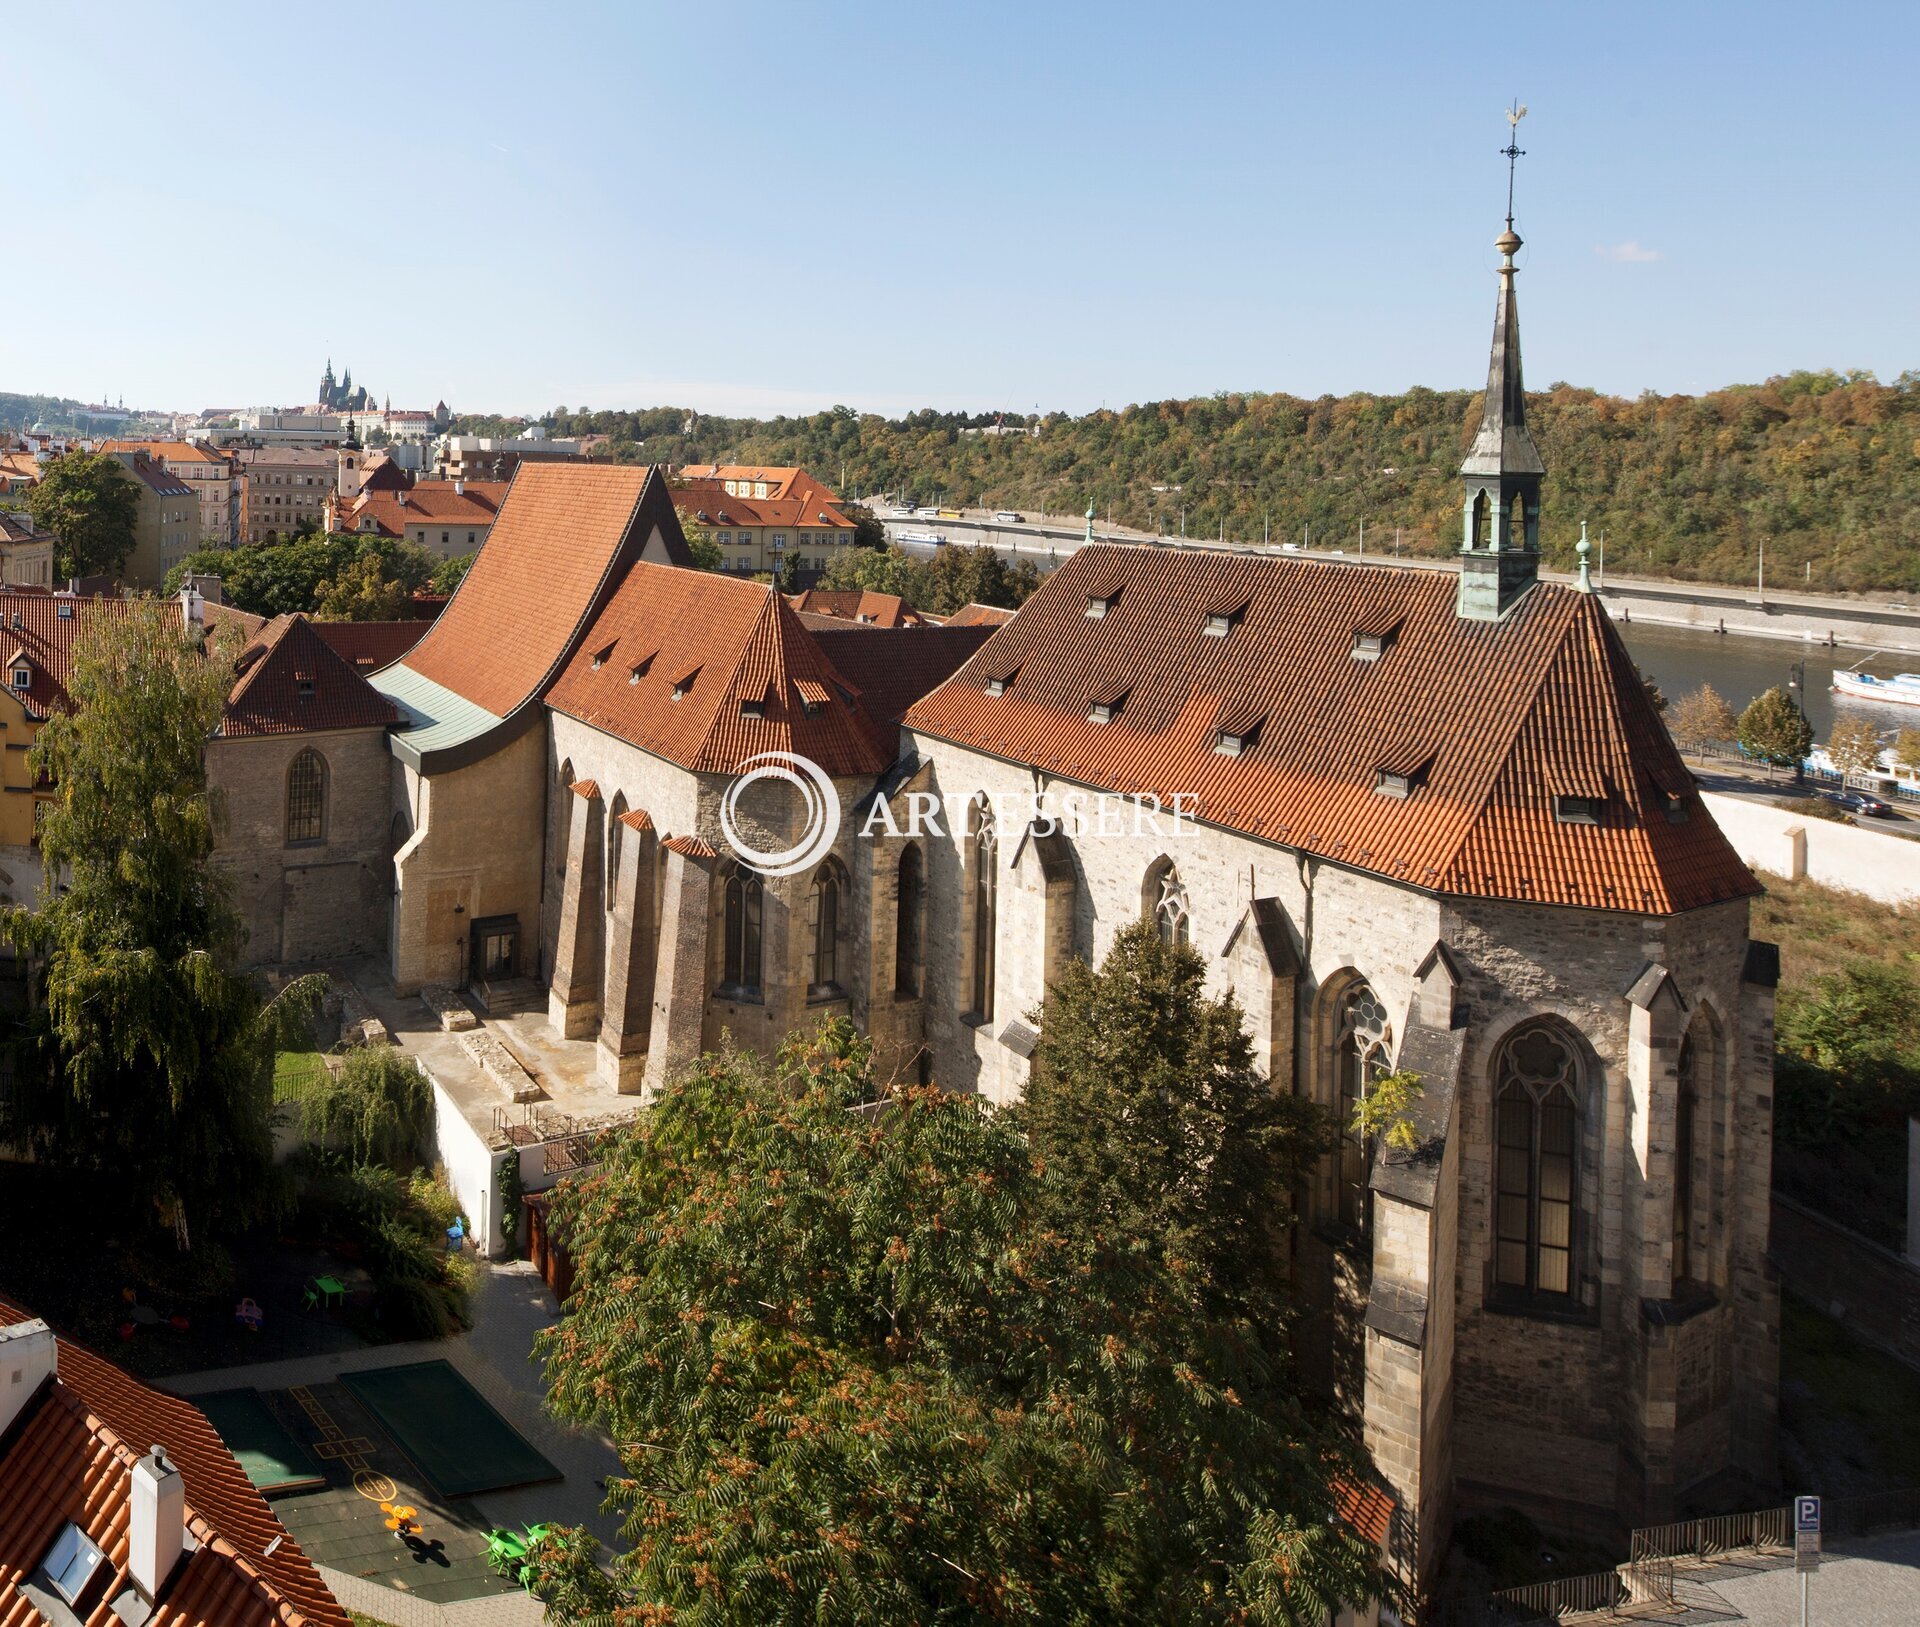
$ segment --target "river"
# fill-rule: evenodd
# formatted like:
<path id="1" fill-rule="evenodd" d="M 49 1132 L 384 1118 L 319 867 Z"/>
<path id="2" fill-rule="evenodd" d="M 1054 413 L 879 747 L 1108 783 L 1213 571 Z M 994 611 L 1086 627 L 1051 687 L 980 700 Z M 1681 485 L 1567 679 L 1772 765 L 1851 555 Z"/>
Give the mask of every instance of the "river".
<path id="1" fill-rule="evenodd" d="M 1920 708 L 1874 705 L 1832 695 L 1831 686 L 1833 670 L 1856 666 L 1885 677 L 1916 664 L 1912 656 L 1863 658 L 1859 650 L 1838 650 L 1791 640 L 1723 635 L 1638 622 L 1615 624 L 1634 660 L 1672 702 L 1708 683 L 1738 712 L 1765 689 L 1791 681 L 1796 663 L 1805 662 L 1803 705 L 1819 742 L 1825 742 L 1837 708 L 1871 721 L 1883 733 L 1906 726 L 1920 726 Z"/>

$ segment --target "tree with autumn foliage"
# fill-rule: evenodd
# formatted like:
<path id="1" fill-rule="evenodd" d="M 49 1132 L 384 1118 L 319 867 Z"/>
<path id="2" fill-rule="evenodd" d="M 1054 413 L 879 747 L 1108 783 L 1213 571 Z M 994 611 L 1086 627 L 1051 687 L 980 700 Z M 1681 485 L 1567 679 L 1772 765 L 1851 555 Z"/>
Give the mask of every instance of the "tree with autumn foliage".
<path id="1" fill-rule="evenodd" d="M 609 1581 L 597 1589 L 575 1532 L 549 1566 L 575 1622 L 626 1604 L 641 1618 L 681 1623 L 984 1622 L 1288 1623 L 1325 1620 L 1334 1604 L 1383 1592 L 1375 1551 L 1335 1517 L 1334 1478 L 1363 1475 L 1346 1441 L 1325 1432 L 1279 1378 L 1264 1344 L 1232 1320 L 1205 1317 L 1184 1260 L 1135 1239 L 1064 1234 L 1048 1225 L 1050 1178 L 1015 1122 L 974 1097 L 913 1084 L 877 1087 L 868 1045 L 844 1019 L 828 1019 L 767 1061 L 737 1051 L 706 1057 L 632 1125 L 610 1134 L 595 1172 L 557 1190 L 552 1219 L 576 1266 L 570 1315 L 541 1338 L 552 1405 L 564 1418 L 596 1424 L 619 1443 L 627 1474 L 608 1489 L 627 1521 Z"/>
<path id="2" fill-rule="evenodd" d="M 1703 747 L 1732 740 L 1738 730 L 1738 721 L 1730 706 L 1709 683 L 1681 698 L 1672 708 L 1667 718 L 1671 733 L 1683 749 L 1697 750 Z"/>

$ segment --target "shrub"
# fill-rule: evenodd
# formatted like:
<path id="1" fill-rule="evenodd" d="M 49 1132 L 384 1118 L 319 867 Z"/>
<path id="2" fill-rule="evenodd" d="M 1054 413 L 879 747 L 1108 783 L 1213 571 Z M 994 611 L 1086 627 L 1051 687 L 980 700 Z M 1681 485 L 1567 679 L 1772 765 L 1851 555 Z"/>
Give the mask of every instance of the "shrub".
<path id="1" fill-rule="evenodd" d="M 301 1107 L 305 1134 L 318 1144 L 345 1152 L 355 1164 L 407 1169 L 416 1162 L 432 1121 L 432 1099 L 429 1084 L 417 1065 L 402 1052 L 387 1046 L 368 1046 L 353 1049 L 327 1083 L 309 1094 Z"/>

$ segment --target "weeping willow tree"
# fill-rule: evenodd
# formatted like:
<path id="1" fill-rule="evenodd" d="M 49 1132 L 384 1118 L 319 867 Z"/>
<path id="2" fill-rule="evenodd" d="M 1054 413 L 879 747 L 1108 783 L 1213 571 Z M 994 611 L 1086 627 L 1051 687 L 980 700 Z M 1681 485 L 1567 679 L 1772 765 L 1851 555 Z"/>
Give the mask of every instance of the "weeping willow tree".
<path id="1" fill-rule="evenodd" d="M 432 1122 L 432 1094 L 425 1076 L 411 1058 L 397 1050 L 383 1045 L 358 1047 L 349 1053 L 325 1088 L 312 1095 L 303 1106 L 303 1130 L 312 1141 L 343 1151 L 354 1164 L 373 1164 L 403 1172 L 417 1160 Z"/>
<path id="2" fill-rule="evenodd" d="M 128 1222 L 164 1225 L 186 1249 L 196 1231 L 244 1224 L 258 1215 L 270 1191 L 272 1058 L 284 1024 L 305 1016 L 318 989 L 311 980 L 295 984 L 274 1001 L 234 969 L 242 933 L 223 878 L 213 865 L 214 823 L 203 748 L 219 721 L 234 649 L 218 634 L 203 644 L 172 603 L 97 605 L 75 642 L 67 686 L 74 708 L 48 719 L 28 758 L 33 771 L 58 789 L 39 828 L 47 885 L 37 906 L 0 913 L 0 930 L 32 968 L 36 999 L 13 1043 L 13 1085 L 0 1099 L 0 1139 L 59 1169 L 107 1177 L 97 1185 L 126 1207 Z"/>

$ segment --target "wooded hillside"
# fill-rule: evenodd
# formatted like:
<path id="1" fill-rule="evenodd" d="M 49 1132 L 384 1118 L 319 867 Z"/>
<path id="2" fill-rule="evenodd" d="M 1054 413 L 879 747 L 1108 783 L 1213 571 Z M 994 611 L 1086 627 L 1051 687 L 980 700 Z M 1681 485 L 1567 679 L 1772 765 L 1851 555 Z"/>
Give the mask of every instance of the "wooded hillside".
<path id="1" fill-rule="evenodd" d="M 557 410 L 545 420 L 555 435 L 608 434 L 613 456 L 632 461 L 797 463 L 850 496 L 884 492 L 1059 514 L 1080 513 L 1091 498 L 1102 520 L 1178 531 L 1183 503 L 1188 535 L 1259 540 L 1262 534 L 1350 548 L 1364 518 L 1370 549 L 1390 547 L 1396 526 L 1406 549 L 1434 553 L 1457 546 L 1460 495 L 1455 474 L 1478 419 L 1480 392 L 1415 389 L 1398 396 L 1296 397 L 1234 394 L 1041 419 L 1039 436 L 965 433 L 992 425 L 997 415 L 920 412 L 895 421 L 838 408 L 803 418 L 731 419 L 666 408 L 627 412 Z M 1595 541 L 1606 532 L 1608 569 L 1717 581 L 1752 580 L 1764 538 L 1769 582 L 1843 591 L 1920 590 L 1920 372 L 1908 371 L 1889 386 L 1864 373 L 1803 372 L 1702 395 L 1620 399 L 1561 383 L 1528 398 L 1529 421 L 1548 466 L 1542 542 L 1551 564 L 1570 568 L 1583 517 Z M 496 420 L 468 420 L 477 433 L 506 428 Z"/>

